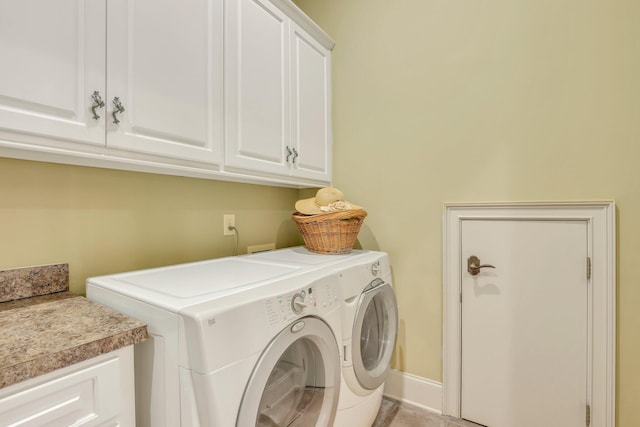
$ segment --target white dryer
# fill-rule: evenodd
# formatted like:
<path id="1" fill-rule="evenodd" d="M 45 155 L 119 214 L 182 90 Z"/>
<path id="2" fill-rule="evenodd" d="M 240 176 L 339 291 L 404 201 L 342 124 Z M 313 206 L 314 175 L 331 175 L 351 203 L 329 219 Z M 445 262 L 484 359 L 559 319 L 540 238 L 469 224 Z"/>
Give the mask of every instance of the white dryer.
<path id="1" fill-rule="evenodd" d="M 247 257 L 235 257 L 93 278 L 87 282 L 87 297 L 146 322 L 152 338 L 135 348 L 137 426 L 192 427 L 305 426 L 332 427 L 336 413 L 340 387 L 342 302 L 337 279 L 318 269 L 264 262 Z"/>
<path id="2" fill-rule="evenodd" d="M 385 379 L 388 375 L 398 329 L 398 311 L 396 298 L 392 288 L 391 273 L 387 254 L 374 251 L 367 256 L 358 260 L 360 264 L 348 266 L 339 272 L 340 289 L 344 299 L 343 312 L 343 343 L 342 380 L 338 410 L 334 427 L 371 427 L 380 408 Z"/>
<path id="3" fill-rule="evenodd" d="M 338 410 L 334 427 L 370 427 L 379 411 L 385 380 L 388 374 L 398 328 L 398 311 L 396 298 L 392 286 L 391 271 L 387 253 L 382 252 L 363 250 L 354 251 L 344 255 L 324 255 L 314 254 L 301 247 L 296 247 L 261 254 L 258 258 L 275 262 L 288 262 L 292 265 L 305 266 L 314 265 L 324 271 L 332 271 L 337 273 L 343 300 L 343 337 L 342 380 Z"/>

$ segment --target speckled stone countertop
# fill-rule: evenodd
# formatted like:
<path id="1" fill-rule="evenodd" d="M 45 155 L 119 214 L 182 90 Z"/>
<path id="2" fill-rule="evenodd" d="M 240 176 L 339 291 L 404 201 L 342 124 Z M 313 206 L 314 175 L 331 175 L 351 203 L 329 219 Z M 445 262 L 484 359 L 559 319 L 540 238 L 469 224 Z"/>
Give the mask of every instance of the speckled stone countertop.
<path id="1" fill-rule="evenodd" d="M 0 388 L 8 386 L 91 358 L 130 345 L 144 341 L 148 336 L 145 324 L 130 317 L 66 291 L 40 295 L 0 303 Z"/>
<path id="2" fill-rule="evenodd" d="M 0 271 L 0 302 L 16 300 L 42 295 L 46 295 L 69 290 L 69 273 L 68 264 L 55 264 L 40 266 L 19 268 Z"/>

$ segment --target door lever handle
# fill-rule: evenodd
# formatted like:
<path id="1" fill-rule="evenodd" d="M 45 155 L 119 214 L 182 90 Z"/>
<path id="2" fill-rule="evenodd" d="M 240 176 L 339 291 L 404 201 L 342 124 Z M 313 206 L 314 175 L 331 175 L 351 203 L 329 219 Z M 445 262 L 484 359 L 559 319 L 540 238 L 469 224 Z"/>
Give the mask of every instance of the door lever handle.
<path id="1" fill-rule="evenodd" d="M 470 274 L 474 276 L 480 273 L 480 269 L 483 268 L 496 268 L 496 267 L 492 265 L 486 264 L 481 265 L 480 262 L 479 258 L 475 256 L 470 256 L 467 261 L 468 267 L 467 269 Z"/>

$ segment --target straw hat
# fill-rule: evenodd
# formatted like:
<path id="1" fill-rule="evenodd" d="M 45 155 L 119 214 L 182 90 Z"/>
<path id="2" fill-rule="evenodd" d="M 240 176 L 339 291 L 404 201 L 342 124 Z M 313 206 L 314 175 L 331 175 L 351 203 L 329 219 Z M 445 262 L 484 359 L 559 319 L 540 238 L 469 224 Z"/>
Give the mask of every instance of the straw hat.
<path id="1" fill-rule="evenodd" d="M 314 215 L 335 212 L 348 210 L 363 209 L 363 208 L 346 201 L 345 200 L 343 192 L 335 188 L 329 187 L 318 189 L 315 197 L 311 198 L 298 200 L 295 205 L 295 209 L 299 212 L 308 215 Z"/>

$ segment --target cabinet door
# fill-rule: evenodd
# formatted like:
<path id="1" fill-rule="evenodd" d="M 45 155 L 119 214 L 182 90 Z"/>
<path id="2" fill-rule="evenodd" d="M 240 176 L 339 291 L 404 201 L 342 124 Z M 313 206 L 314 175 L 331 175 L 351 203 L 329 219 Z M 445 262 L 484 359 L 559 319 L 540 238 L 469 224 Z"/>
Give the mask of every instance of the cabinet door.
<path id="1" fill-rule="evenodd" d="M 74 0 L 1 0 L 0 5 L 0 56 L 2 64 L 0 68 L 0 132 L 5 140 L 52 145 L 64 145 L 67 141 L 104 145 L 104 121 L 99 119 L 94 120 L 91 111 L 92 93 L 97 90 L 104 99 L 105 41 L 105 0 L 84 1 Z M 99 116 L 104 116 L 104 108 L 95 110 Z M 43 136 L 52 137 L 56 140 L 39 138 Z"/>
<path id="2" fill-rule="evenodd" d="M 285 152 L 290 147 L 289 84 L 289 20 L 281 11 L 267 1 L 255 0 L 228 0 L 225 4 L 226 23 L 225 52 L 225 166 L 235 167 L 283 175 L 290 174 Z"/>
<path id="3" fill-rule="evenodd" d="M 330 51 L 324 47 L 298 26 L 292 23 L 291 40 L 292 134 L 292 145 L 295 149 L 292 174 L 298 177 L 331 181 L 331 105 L 330 98 L 331 84 L 330 80 L 331 72 Z"/>
<path id="4" fill-rule="evenodd" d="M 222 143 L 222 0 L 108 0 L 107 82 L 108 98 L 107 147 L 206 163 L 219 163 L 220 147 Z M 114 117 L 116 96 L 125 109 Z"/>
<path id="5" fill-rule="evenodd" d="M 94 365 L 81 364 L 82 368 L 78 368 L 74 365 L 53 372 L 45 376 L 32 379 L 12 387 L 17 392 L 9 393 L 3 389 L 0 395 L 0 426 L 45 426 L 49 427 L 62 426 L 98 426 L 133 425 L 126 422 L 133 422 L 130 411 L 124 412 L 129 403 L 124 399 L 133 397 L 133 378 L 127 378 L 124 384 L 122 372 L 129 367 L 124 364 L 129 363 L 133 367 L 132 348 L 127 352 L 132 355 L 123 360 L 114 353 L 106 356 L 102 355 L 90 360 Z M 117 424 L 120 418 L 123 424 Z"/>

